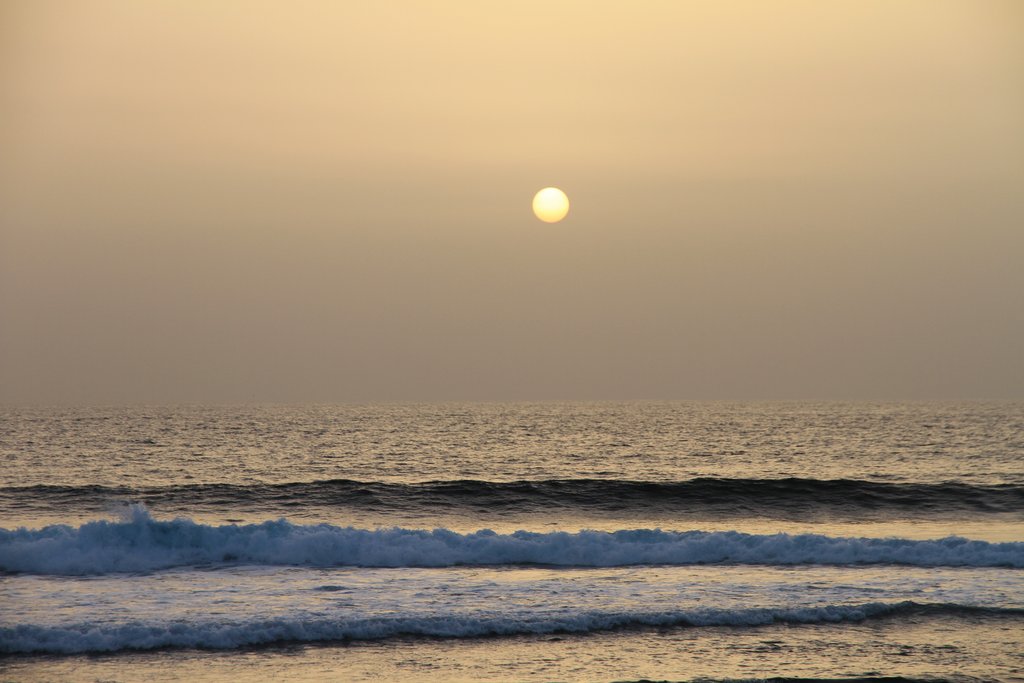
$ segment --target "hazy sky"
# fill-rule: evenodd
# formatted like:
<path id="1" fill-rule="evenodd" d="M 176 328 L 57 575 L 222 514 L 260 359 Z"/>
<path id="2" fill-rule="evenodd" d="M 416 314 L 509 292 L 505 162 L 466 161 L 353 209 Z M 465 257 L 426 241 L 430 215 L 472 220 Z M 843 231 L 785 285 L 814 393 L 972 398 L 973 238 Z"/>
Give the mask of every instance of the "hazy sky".
<path id="1" fill-rule="evenodd" d="M 1024 398 L 1024 2 L 979 0 L 748 2 L 239 2 L 5 0 L 0 6 L 0 401 L 340 401 L 481 399 Z M 550 184 L 567 191 L 573 210 L 561 224 L 543 224 L 530 213 L 533 193 Z"/>

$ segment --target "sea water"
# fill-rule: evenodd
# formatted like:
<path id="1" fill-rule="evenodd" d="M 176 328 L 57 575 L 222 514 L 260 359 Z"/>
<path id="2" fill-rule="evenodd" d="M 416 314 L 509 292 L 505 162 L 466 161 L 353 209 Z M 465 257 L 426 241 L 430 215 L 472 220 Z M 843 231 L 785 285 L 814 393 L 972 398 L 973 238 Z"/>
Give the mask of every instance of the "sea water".
<path id="1" fill-rule="evenodd" d="M 325 680 L 576 680 L 912 677 L 916 679 L 1024 679 L 1024 405 L 1008 403 L 880 404 L 579 403 L 29 409 L 9 408 L 0 413 L 0 676 L 16 680 Z"/>

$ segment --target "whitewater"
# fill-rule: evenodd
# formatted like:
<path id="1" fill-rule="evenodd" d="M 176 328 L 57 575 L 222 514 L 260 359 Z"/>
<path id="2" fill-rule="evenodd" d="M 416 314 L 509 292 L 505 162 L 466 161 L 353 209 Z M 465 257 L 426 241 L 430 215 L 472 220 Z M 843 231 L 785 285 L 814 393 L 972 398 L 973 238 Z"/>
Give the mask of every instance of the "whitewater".
<path id="1" fill-rule="evenodd" d="M 831 565 L 898 564 L 918 566 L 1024 567 L 1024 542 L 994 543 L 951 537 L 927 541 L 886 538 L 834 538 L 816 534 L 764 536 L 737 532 L 667 531 L 656 529 L 540 533 L 524 531 L 501 535 L 487 529 L 464 535 L 446 529 L 416 530 L 397 528 L 374 530 L 338 527 L 326 524 L 298 525 L 283 519 L 259 524 L 210 526 L 183 519 L 157 521 L 141 506 L 132 507 L 125 522 L 96 521 L 74 528 L 63 525 L 36 529 L 0 530 L 0 571 L 73 575 L 147 571 L 192 565 L 241 564 L 384 567 L 438 567 L 464 565 L 528 564 L 585 567 L 609 567 L 648 564 L 698 564 Z"/>
<path id="2" fill-rule="evenodd" d="M 401 637 L 461 638 L 550 634 L 583 634 L 632 627 L 701 627 L 716 626 L 747 627 L 772 625 L 835 624 L 896 615 L 917 616 L 986 616 L 1022 619 L 1024 609 L 981 609 L 972 606 L 901 603 L 876 603 L 795 608 L 711 609 L 617 612 L 605 611 L 579 612 L 569 615 L 526 614 L 460 618 L 450 615 L 427 617 L 266 619 L 229 623 L 180 622 L 176 623 L 136 622 L 112 626 L 90 622 L 48 627 L 35 625 L 0 627 L 0 653 L 96 653 L 167 648 L 231 649 L 276 643 L 315 643 L 329 641 L 378 640 Z"/>

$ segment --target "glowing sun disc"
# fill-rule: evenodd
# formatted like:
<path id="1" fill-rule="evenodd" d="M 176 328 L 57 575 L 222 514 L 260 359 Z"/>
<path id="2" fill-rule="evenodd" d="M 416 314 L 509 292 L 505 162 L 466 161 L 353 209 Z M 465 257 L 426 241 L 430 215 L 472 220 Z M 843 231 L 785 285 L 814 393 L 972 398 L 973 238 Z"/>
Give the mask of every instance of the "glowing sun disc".
<path id="1" fill-rule="evenodd" d="M 537 192 L 533 199 L 532 207 L 537 218 L 548 223 L 554 223 L 562 220 L 567 214 L 569 210 L 569 201 L 567 195 L 560 189 L 553 187 L 547 187 Z"/>

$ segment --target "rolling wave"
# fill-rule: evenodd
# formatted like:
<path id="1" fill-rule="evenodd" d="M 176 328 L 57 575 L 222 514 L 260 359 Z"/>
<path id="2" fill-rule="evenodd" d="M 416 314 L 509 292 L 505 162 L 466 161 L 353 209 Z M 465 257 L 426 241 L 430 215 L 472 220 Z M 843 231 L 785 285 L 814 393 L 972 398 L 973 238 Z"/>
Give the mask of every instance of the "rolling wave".
<path id="1" fill-rule="evenodd" d="M 893 483 L 855 480 L 704 478 L 675 482 L 665 482 L 586 478 L 499 482 L 472 480 L 433 481 L 420 483 L 368 482 L 344 479 L 272 484 L 196 484 L 155 487 L 54 486 L 0 487 L 0 505 L 104 509 L 112 501 L 139 502 L 155 508 L 190 509 L 233 506 L 260 509 L 306 506 L 391 511 L 444 510 L 480 513 L 543 512 L 580 510 L 593 512 L 691 513 L 730 515 L 769 513 L 793 516 L 838 515 L 861 518 L 898 513 L 905 516 L 1002 513 L 1024 513 L 1024 486 L 1009 484 L 986 485 L 957 482 L 937 483 Z"/>
<path id="2" fill-rule="evenodd" d="M 808 624 L 858 622 L 877 617 L 908 616 L 980 615 L 1015 618 L 1024 617 L 1024 611 L 1015 609 L 984 608 L 952 604 L 925 604 L 902 602 L 791 608 L 701 609 L 649 611 L 600 611 L 584 610 L 559 613 L 482 614 L 474 616 L 428 615 L 353 617 L 296 616 L 231 622 L 207 620 L 198 621 L 105 623 L 89 622 L 59 626 L 25 624 L 0 627 L 0 654 L 39 653 L 70 654 L 179 647 L 184 648 L 229 649 L 287 642 L 378 640 L 399 637 L 463 638 L 561 633 L 577 634 L 626 628 L 701 626 L 749 627 L 776 624 Z"/>
<path id="3" fill-rule="evenodd" d="M 397 528 L 370 530 L 321 524 L 300 526 L 282 519 L 258 524 L 210 526 L 183 519 L 157 521 L 141 505 L 130 509 L 131 518 L 123 522 L 93 521 L 76 528 L 60 524 L 39 529 L 0 529 L 0 571 L 39 574 L 76 575 L 148 571 L 181 566 L 229 564 L 390 567 L 529 564 L 584 567 L 606 567 L 651 564 L 685 565 L 711 563 L 783 565 L 901 564 L 919 566 L 1024 567 L 1024 542 L 995 543 L 952 537 L 935 540 L 910 540 L 890 538 L 837 538 L 813 534 L 756 535 L 729 531 L 724 532 L 640 530 L 497 534 L 489 529 L 463 535 L 446 529 L 416 530 Z"/>

